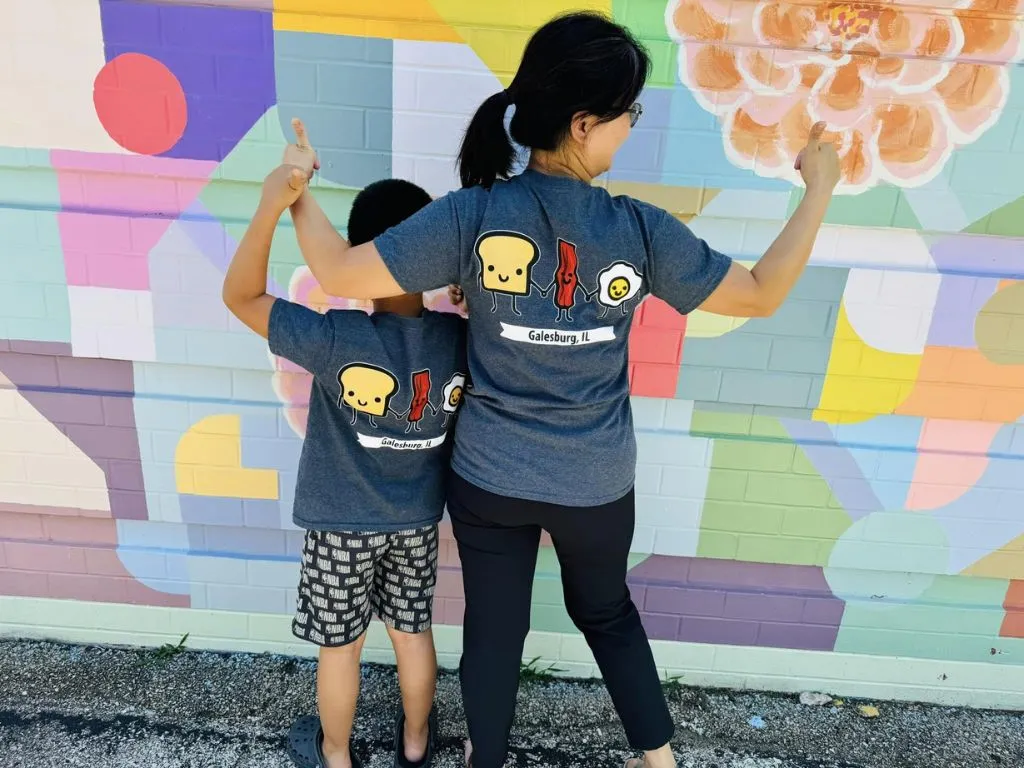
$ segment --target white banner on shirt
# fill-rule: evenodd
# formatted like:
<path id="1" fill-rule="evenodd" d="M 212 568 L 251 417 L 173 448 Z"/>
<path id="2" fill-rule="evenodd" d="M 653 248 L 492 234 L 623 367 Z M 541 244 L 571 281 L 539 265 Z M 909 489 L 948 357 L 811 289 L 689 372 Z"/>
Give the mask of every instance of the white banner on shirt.
<path id="1" fill-rule="evenodd" d="M 399 439 L 367 435 L 357 432 L 357 438 L 360 445 L 365 448 L 374 449 L 387 448 L 397 450 L 420 450 L 434 448 L 444 444 L 446 433 L 438 437 L 426 439 Z"/>
<path id="2" fill-rule="evenodd" d="M 502 322 L 502 337 L 519 342 L 541 345 L 568 346 L 576 346 L 611 341 L 615 339 L 614 327 L 609 326 L 586 330 L 573 331 L 554 329 L 532 328 L 507 324 Z"/>

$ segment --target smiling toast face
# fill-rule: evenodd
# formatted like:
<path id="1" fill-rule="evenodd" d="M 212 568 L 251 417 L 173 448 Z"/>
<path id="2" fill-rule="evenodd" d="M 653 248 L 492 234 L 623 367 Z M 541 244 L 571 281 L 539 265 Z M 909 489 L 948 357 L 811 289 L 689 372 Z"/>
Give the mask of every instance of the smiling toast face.
<path id="1" fill-rule="evenodd" d="M 483 235 L 477 243 L 476 253 L 481 265 L 482 283 L 484 290 L 500 293 L 526 296 L 530 291 L 530 270 L 539 258 L 539 249 L 533 241 L 524 235 L 510 232 L 495 232 Z"/>
<path id="2" fill-rule="evenodd" d="M 395 376 L 387 370 L 362 363 L 346 365 L 339 373 L 338 378 L 341 388 L 341 398 L 344 403 L 355 410 L 373 416 L 383 416 L 387 414 L 391 399 L 398 390 L 398 382 Z"/>

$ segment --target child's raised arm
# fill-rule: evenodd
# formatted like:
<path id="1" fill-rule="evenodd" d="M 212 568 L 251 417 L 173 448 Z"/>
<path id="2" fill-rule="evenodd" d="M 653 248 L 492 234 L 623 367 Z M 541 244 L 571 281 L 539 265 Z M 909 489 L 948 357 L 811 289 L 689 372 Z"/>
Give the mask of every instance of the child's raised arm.
<path id="1" fill-rule="evenodd" d="M 270 314 L 275 298 L 267 293 L 268 266 L 273 235 L 282 213 L 305 188 L 308 179 L 301 168 L 282 165 L 267 177 L 259 206 L 238 246 L 227 271 L 222 290 L 223 301 L 230 311 L 245 325 L 264 338 L 268 338 Z"/>

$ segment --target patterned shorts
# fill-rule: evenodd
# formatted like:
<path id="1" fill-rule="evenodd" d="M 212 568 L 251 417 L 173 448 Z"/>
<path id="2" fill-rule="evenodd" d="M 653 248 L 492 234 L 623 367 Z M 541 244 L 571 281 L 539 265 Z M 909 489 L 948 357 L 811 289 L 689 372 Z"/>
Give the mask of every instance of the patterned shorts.
<path id="1" fill-rule="evenodd" d="M 388 533 L 363 533 L 306 531 L 296 615 L 292 627 L 294 635 L 321 646 L 334 647 L 349 644 L 364 634 L 374 613 L 389 626 L 402 632 L 422 633 L 431 627 L 433 597 L 437 578 L 438 530 L 436 524 L 424 528 Z"/>

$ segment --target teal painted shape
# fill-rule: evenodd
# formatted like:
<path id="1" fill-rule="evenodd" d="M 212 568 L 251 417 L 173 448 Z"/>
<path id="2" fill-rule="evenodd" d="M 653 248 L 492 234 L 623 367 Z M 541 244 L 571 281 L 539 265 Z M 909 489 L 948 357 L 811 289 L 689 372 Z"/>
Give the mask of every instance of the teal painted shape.
<path id="1" fill-rule="evenodd" d="M 296 32 L 276 32 L 274 43 L 279 118 L 286 136 L 292 137 L 290 119 L 300 115 L 319 154 L 322 176 L 331 181 L 358 188 L 392 175 L 392 84 L 393 44 L 392 40 Z"/>
<path id="2" fill-rule="evenodd" d="M 1024 663 L 1024 639 L 1001 637 L 999 633 L 1005 612 L 1002 606 L 1008 584 L 1007 580 L 951 575 L 937 576 L 927 588 L 911 601 L 898 599 L 890 594 L 902 586 L 910 573 L 861 571 L 857 572 L 860 596 L 848 599 L 834 650 L 839 653 L 871 654 L 875 656 L 925 658 L 1018 665 Z"/>
<path id="3" fill-rule="evenodd" d="M 793 413 L 809 419 L 827 370 L 838 309 L 845 288 L 848 269 L 829 267 L 810 267 L 805 273 L 783 306 L 770 318 L 754 319 L 718 338 L 686 338 L 677 393 L 678 398 L 734 404 L 764 405 L 796 409 Z"/>
<path id="4" fill-rule="evenodd" d="M 4 148 L 0 148 L 0 241 L 0 337 L 20 340 L 71 343 L 70 313 L 63 253 L 57 219 L 59 195 L 56 173 L 49 167 L 49 152 Z"/>

